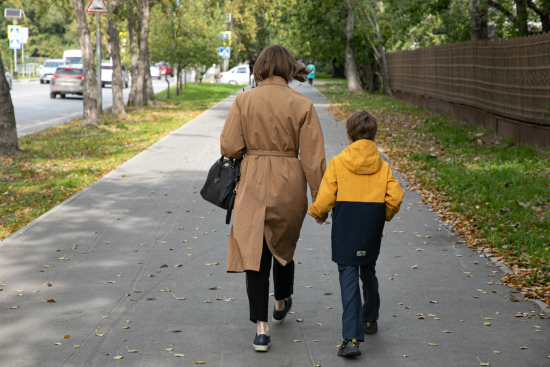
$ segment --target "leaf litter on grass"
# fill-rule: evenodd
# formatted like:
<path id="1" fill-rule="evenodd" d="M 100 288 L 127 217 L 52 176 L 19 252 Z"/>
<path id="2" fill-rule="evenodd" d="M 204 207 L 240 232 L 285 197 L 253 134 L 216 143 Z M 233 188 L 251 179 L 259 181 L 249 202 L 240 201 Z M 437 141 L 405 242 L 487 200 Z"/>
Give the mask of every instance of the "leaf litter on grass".
<path id="1" fill-rule="evenodd" d="M 519 289 L 524 297 L 530 299 L 540 299 L 550 305 L 550 150 L 514 146 L 507 140 L 479 127 L 469 125 L 440 113 L 412 106 L 396 99 L 380 95 L 353 95 L 347 92 L 344 83 L 338 82 L 318 87 L 332 102 L 329 111 L 343 121 L 357 108 L 368 109 L 379 121 L 377 144 L 382 147 L 392 160 L 392 166 L 405 175 L 409 190 L 415 190 L 423 196 L 423 203 L 431 206 L 430 210 L 438 212 L 441 221 L 450 224 L 465 241 L 461 241 L 487 258 L 493 257 L 508 265 L 513 273 L 503 275 L 502 280 L 506 285 Z"/>

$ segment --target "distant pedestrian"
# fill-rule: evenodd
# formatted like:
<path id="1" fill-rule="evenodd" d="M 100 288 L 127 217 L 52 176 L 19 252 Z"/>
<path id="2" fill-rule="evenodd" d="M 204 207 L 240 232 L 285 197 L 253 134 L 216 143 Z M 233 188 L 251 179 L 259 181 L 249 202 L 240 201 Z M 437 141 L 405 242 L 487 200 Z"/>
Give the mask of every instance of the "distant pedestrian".
<path id="1" fill-rule="evenodd" d="M 253 346 L 256 351 L 267 352 L 271 344 L 268 322 L 269 284 L 271 265 L 273 261 L 274 294 L 275 302 L 272 317 L 273 322 L 282 324 L 291 309 L 294 279 L 294 253 L 308 205 L 307 183 L 310 187 L 312 198 L 316 197 L 325 168 L 325 157 L 323 135 L 319 119 L 312 102 L 306 97 L 290 88 L 287 84 L 293 79 L 305 81 L 309 71 L 295 60 L 283 46 L 274 45 L 265 49 L 254 63 L 254 78 L 259 87 L 238 94 L 230 109 L 220 138 L 221 152 L 224 156 L 236 159 L 243 158 L 241 165 L 241 176 L 234 206 L 234 220 L 229 239 L 227 262 L 227 272 L 246 272 L 246 284 L 250 310 L 250 320 L 257 324 Z"/>
<path id="2" fill-rule="evenodd" d="M 313 85 L 313 81 L 315 77 L 316 68 L 314 64 L 311 63 L 307 65 L 307 69 L 309 70 L 308 79 L 308 81 L 309 85 Z"/>
<path id="3" fill-rule="evenodd" d="M 342 321 L 343 327 L 343 341 L 338 351 L 338 356 L 353 357 L 360 355 L 359 345 L 364 339 L 364 333 L 373 334 L 377 332 L 380 301 L 375 266 L 380 250 L 383 229 L 385 221 L 390 221 L 399 210 L 404 193 L 389 166 L 381 157 L 374 140 L 377 130 L 377 120 L 364 110 L 357 110 L 346 122 L 347 137 L 351 144 L 329 162 L 316 200 L 309 208 L 309 213 L 320 224 L 326 221 L 329 212 L 334 209 L 332 229 L 332 260 L 338 264 L 339 276 L 343 309 Z M 362 281 L 364 303 L 362 305 L 359 285 L 359 277 Z"/>

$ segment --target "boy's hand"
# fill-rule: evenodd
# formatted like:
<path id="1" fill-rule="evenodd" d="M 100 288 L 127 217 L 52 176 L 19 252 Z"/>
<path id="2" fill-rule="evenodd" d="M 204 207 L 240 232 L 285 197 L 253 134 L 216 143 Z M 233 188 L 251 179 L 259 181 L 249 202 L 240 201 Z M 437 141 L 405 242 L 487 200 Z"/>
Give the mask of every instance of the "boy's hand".
<path id="1" fill-rule="evenodd" d="M 322 217 L 318 218 L 315 219 L 317 224 L 322 224 L 326 221 L 328 217 L 328 213 L 326 214 Z"/>

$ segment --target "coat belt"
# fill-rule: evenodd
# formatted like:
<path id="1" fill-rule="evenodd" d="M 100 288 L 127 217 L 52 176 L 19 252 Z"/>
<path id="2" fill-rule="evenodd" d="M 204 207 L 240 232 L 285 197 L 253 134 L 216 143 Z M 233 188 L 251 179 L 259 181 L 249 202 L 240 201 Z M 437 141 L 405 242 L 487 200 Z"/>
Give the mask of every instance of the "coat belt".
<path id="1" fill-rule="evenodd" d="M 254 150 L 247 150 L 246 153 L 248 155 L 272 156 L 288 157 L 292 157 L 296 158 L 298 157 L 298 153 L 293 151 L 292 152 L 288 151 L 274 151 Z"/>

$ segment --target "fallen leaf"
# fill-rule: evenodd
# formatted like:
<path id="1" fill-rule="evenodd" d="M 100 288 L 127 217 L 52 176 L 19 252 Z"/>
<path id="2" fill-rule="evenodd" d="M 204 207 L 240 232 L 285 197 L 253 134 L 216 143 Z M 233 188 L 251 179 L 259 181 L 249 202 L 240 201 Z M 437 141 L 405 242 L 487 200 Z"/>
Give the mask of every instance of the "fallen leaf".
<path id="1" fill-rule="evenodd" d="M 207 289 L 211 290 L 215 290 L 219 288 L 216 286 L 214 286 Z"/>
<path id="2" fill-rule="evenodd" d="M 124 358 L 123 356 L 118 356 L 118 355 L 114 357 L 113 358 L 113 359 L 120 360 Z"/>
<path id="3" fill-rule="evenodd" d="M 325 292 L 324 295 L 331 295 L 333 294 L 329 292 Z"/>
<path id="4" fill-rule="evenodd" d="M 297 322 L 303 322 L 303 319 L 296 319 Z"/>
<path id="5" fill-rule="evenodd" d="M 57 342 L 59 343 L 54 343 L 54 345 L 62 345 L 62 343 L 61 343 Z"/>
<path id="6" fill-rule="evenodd" d="M 63 339 L 70 338 L 70 334 L 67 334 L 66 336 L 65 334 L 63 338 L 65 338 Z"/>
<path id="7" fill-rule="evenodd" d="M 301 342 L 301 340 L 295 339 L 294 342 L 296 343 Z"/>
<path id="8" fill-rule="evenodd" d="M 48 299 L 47 302 L 50 303 L 56 303 L 55 299 Z"/>
<path id="9" fill-rule="evenodd" d="M 206 364 L 206 362 L 204 361 L 199 361 L 195 362 L 195 364 Z"/>
<path id="10" fill-rule="evenodd" d="M 439 346 L 435 343 L 428 343 L 429 346 Z"/>
<path id="11" fill-rule="evenodd" d="M 165 348 L 167 349 L 165 350 L 169 352 L 174 350 L 174 348 Z"/>
<path id="12" fill-rule="evenodd" d="M 447 330 L 443 330 L 444 333 L 452 333 L 452 331 Z"/>
<path id="13" fill-rule="evenodd" d="M 178 264 L 173 267 L 182 267 L 182 264 Z"/>
<path id="14" fill-rule="evenodd" d="M 417 269 L 418 267 L 418 265 L 414 265 L 410 268 L 413 269 Z"/>
<path id="15" fill-rule="evenodd" d="M 528 349 L 528 347 L 526 346 L 522 346 L 524 347 L 520 347 L 520 349 Z"/>
<path id="16" fill-rule="evenodd" d="M 183 354 L 176 354 L 172 353 L 173 356 L 176 357 L 185 357 L 185 355 Z"/>
<path id="17" fill-rule="evenodd" d="M 95 336 L 100 337 L 104 336 L 106 334 L 95 334 Z"/>
<path id="18" fill-rule="evenodd" d="M 438 301 L 432 300 L 433 301 L 429 301 L 429 303 L 436 304 L 438 303 Z"/>
<path id="19" fill-rule="evenodd" d="M 402 358 L 407 358 L 409 356 L 406 355 L 402 355 Z"/>
<path id="20" fill-rule="evenodd" d="M 486 326 L 490 326 L 493 325 L 489 322 L 484 322 L 484 325 Z"/>

